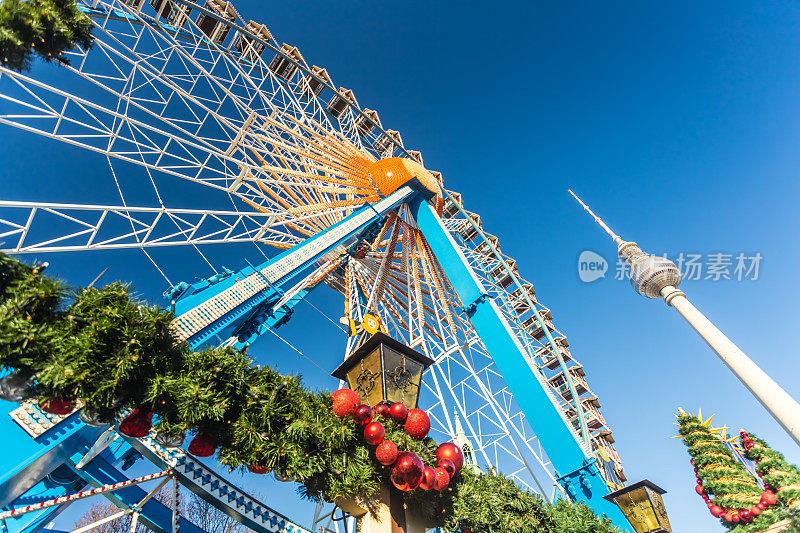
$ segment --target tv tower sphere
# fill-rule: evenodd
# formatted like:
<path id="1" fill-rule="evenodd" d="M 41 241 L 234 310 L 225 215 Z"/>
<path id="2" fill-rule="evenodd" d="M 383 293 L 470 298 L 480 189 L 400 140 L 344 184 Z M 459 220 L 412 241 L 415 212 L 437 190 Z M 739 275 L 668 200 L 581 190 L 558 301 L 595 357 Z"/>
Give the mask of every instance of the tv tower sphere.
<path id="1" fill-rule="evenodd" d="M 800 404 L 783 389 L 725 335 L 687 299 L 685 293 L 677 288 L 681 280 L 680 272 L 674 263 L 666 258 L 648 254 L 642 251 L 636 243 L 624 241 L 615 233 L 582 201 L 569 189 L 571 194 L 618 245 L 618 255 L 630 266 L 630 277 L 633 288 L 643 296 L 654 299 L 663 298 L 667 305 L 674 308 L 692 327 L 792 438 L 800 446 Z"/>
<path id="2" fill-rule="evenodd" d="M 663 297 L 662 290 L 668 287 L 678 287 L 681 280 L 680 272 L 676 265 L 667 258 L 648 254 L 642 251 L 636 243 L 623 241 L 619 244 L 618 251 L 619 257 L 626 261 L 630 268 L 630 281 L 636 292 L 645 297 L 656 299 Z"/>

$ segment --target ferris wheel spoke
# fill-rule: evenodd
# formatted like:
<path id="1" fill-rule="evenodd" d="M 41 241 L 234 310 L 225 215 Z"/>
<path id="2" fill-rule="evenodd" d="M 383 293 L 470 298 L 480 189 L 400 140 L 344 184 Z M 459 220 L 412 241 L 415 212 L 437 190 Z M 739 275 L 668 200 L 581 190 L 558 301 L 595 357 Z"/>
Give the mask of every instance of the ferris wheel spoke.
<path id="1" fill-rule="evenodd" d="M 93 250 L 213 244 L 262 241 L 266 226 L 276 223 L 273 215 L 227 211 L 91 205 L 0 201 L 0 238 L 17 238 L 16 242 L 5 245 L 3 251 L 11 253 L 76 252 Z"/>

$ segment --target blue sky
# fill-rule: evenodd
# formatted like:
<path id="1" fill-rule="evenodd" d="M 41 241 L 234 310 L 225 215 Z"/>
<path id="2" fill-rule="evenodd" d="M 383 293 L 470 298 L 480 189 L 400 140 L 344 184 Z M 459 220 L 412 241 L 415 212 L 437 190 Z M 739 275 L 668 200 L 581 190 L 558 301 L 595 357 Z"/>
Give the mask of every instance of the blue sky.
<path id="1" fill-rule="evenodd" d="M 558 328 L 567 333 L 573 353 L 583 364 L 612 429 L 630 481 L 646 477 L 668 491 L 665 500 L 676 533 L 721 530 L 694 491 L 694 480 L 683 443 L 669 438 L 677 407 L 717 414 L 716 422 L 758 433 L 798 464 L 800 457 L 797 447 L 675 312 L 659 301 L 647 301 L 613 276 L 614 245 L 565 192 L 571 187 L 626 239 L 638 241 L 645 250 L 667 254 L 759 253 L 763 256 L 758 281 L 687 281 L 683 287 L 690 299 L 794 397 L 800 396 L 796 337 L 800 291 L 793 267 L 800 262 L 797 244 L 800 141 L 800 9 L 795 3 L 761 2 L 580 3 L 368 2 L 319 2 L 265 3 L 237 0 L 241 15 L 266 23 L 278 40 L 297 45 L 310 63 L 326 67 L 336 84 L 353 89 L 362 106 L 378 110 L 384 126 L 401 131 L 406 148 L 421 150 L 427 167 L 442 171 L 447 188 L 461 192 L 467 208 L 480 214 L 486 230 L 499 236 L 503 251 L 517 260 L 522 275 L 533 282 L 541 302 L 551 308 Z M 108 182 L 103 159 L 4 126 L 0 132 L 0 199 L 100 202 L 103 193 L 92 184 Z M 51 258 L 53 271 L 76 283 L 88 283 L 103 266 L 111 266 L 109 276 L 132 280 L 142 294 L 155 300 L 164 283 L 139 252 Z M 278 331 L 323 367 L 335 367 L 344 337 L 311 306 L 303 305 L 289 326 Z M 251 352 L 287 372 L 303 372 L 309 385 L 332 388 L 336 382 L 273 338 L 267 338 Z M 267 495 L 278 509 L 310 520 L 311 507 L 299 504 L 285 484 L 261 486 L 248 477 L 244 482 Z M 589 248 L 613 262 L 607 278 L 584 284 L 577 276 L 577 255 Z M 310 300 L 332 318 L 341 315 L 342 303 L 332 291 L 317 291 Z M 208 252 L 217 264 L 241 268 L 235 249 Z M 212 273 L 176 260 L 170 266 L 176 278 Z M 183 207 L 194 205 L 190 194 Z"/>

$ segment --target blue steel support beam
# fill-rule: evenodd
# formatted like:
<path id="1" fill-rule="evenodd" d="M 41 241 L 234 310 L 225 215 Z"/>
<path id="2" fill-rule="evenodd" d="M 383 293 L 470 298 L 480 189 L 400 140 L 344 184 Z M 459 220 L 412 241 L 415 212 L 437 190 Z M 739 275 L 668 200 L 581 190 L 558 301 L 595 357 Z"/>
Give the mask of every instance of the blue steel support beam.
<path id="1" fill-rule="evenodd" d="M 238 340 L 233 346 L 240 349 L 251 344 L 270 329 L 276 329 L 288 322 L 293 312 L 295 306 L 309 294 L 317 285 L 313 285 L 300 291 L 286 302 L 286 303 L 277 309 L 269 309 L 264 311 L 267 315 L 265 319 L 253 328 L 252 332 L 249 335 L 244 332 L 237 332 Z"/>
<path id="2" fill-rule="evenodd" d="M 627 530 L 630 526 L 617 506 L 603 499 L 609 491 L 593 458 L 588 457 L 538 379 L 526 361 L 524 350 L 495 302 L 486 297 L 487 291 L 434 210 L 424 199 L 417 197 L 410 202 L 411 210 L 419 227 L 464 306 L 466 313 L 538 438 L 559 476 L 559 481 L 572 499 L 576 501 L 584 500 L 595 512 L 606 515 L 620 528 Z"/>
<path id="3" fill-rule="evenodd" d="M 339 222 L 256 267 L 248 267 L 236 273 L 227 273 L 209 282 L 207 286 L 188 289 L 184 286 L 176 286 L 173 290 L 177 299 L 174 303 L 176 317 L 175 324 L 179 335 L 195 348 L 207 343 L 219 336 L 223 341 L 242 326 L 261 305 L 277 302 L 283 294 L 281 286 L 340 247 L 346 248 L 366 228 L 418 193 L 409 186 L 404 186 L 375 204 L 366 205 Z"/>

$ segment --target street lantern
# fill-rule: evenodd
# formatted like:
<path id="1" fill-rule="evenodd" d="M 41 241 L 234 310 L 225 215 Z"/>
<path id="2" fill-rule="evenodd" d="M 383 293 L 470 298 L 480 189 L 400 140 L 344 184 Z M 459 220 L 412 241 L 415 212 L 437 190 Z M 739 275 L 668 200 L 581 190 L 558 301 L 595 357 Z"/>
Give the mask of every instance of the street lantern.
<path id="1" fill-rule="evenodd" d="M 616 504 L 621 510 L 637 533 L 672 533 L 664 504 L 661 497 L 666 491 L 647 480 L 643 480 L 623 488 L 603 497 L 607 500 Z"/>
<path id="2" fill-rule="evenodd" d="M 373 407 L 382 402 L 393 403 L 402 401 L 409 409 L 417 406 L 422 375 L 426 368 L 433 363 L 432 359 L 381 332 L 376 332 L 356 350 L 333 372 L 333 376 L 347 381 L 350 388 L 358 394 L 362 401 Z"/>

